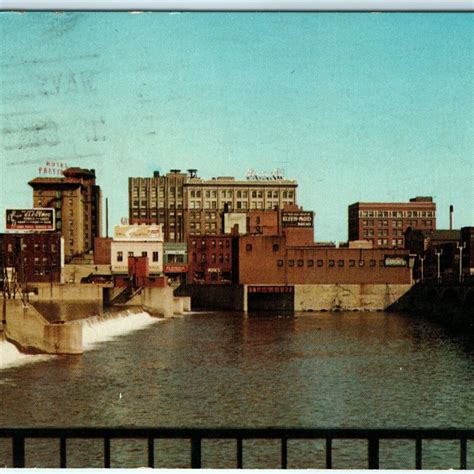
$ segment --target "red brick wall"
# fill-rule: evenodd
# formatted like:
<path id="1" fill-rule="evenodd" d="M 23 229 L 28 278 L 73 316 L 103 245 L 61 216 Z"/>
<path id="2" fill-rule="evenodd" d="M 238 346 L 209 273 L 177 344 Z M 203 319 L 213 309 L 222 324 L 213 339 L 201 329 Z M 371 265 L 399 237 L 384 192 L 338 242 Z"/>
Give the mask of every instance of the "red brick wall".
<path id="1" fill-rule="evenodd" d="M 96 237 L 94 240 L 94 264 L 100 264 L 111 265 L 111 248 L 112 238 L 108 238 Z"/>
<path id="2" fill-rule="evenodd" d="M 239 283 L 244 284 L 337 284 L 409 284 L 411 269 L 403 267 L 385 267 L 383 262 L 386 255 L 407 255 L 407 251 L 399 250 L 363 249 L 304 247 L 287 247 L 285 238 L 280 237 L 243 236 L 239 238 Z"/>

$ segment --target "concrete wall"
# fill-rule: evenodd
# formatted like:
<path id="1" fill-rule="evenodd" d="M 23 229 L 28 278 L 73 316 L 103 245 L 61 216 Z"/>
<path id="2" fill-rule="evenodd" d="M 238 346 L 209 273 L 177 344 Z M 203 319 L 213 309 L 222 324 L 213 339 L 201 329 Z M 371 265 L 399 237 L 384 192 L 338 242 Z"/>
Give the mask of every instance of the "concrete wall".
<path id="1" fill-rule="evenodd" d="M 327 285 L 295 285 L 295 311 L 313 311 L 326 310 L 330 311 L 341 310 L 383 310 L 389 307 L 403 295 L 410 290 L 411 285 L 401 284 L 400 285 L 370 284 L 353 285 L 349 284 L 329 284 Z"/>
<path id="2" fill-rule="evenodd" d="M 2 315 L 2 319 L 6 321 L 3 327 L 6 338 L 17 344 L 25 351 L 55 354 L 80 354 L 83 352 L 82 347 L 82 325 L 73 322 L 61 324 L 51 324 L 32 306 L 28 304 L 24 306 L 21 300 L 3 300 L 1 305 Z"/>
<path id="3" fill-rule="evenodd" d="M 244 295 L 243 286 L 239 285 L 183 285 L 174 291 L 176 296 L 191 296 L 191 304 L 193 309 L 225 310 L 244 311 Z"/>
<path id="4" fill-rule="evenodd" d="M 93 284 L 57 284 L 52 286 L 46 284 L 46 285 L 37 287 L 38 293 L 33 300 L 40 301 L 56 300 L 67 301 L 95 301 L 100 302 L 103 298 L 103 290 L 101 285 Z"/>
<path id="5" fill-rule="evenodd" d="M 127 305 L 136 305 L 143 306 L 145 309 L 153 314 L 159 314 L 165 317 L 172 317 L 174 314 L 175 306 L 173 293 L 173 289 L 170 287 L 165 288 L 147 287 L 142 289 L 142 291 L 127 302 Z"/>
<path id="6" fill-rule="evenodd" d="M 92 265 L 86 264 L 82 265 L 76 264 L 68 264 L 64 266 L 62 278 L 65 283 L 80 283 L 82 278 L 88 276 L 92 273 L 102 274 L 111 274 L 111 270 L 110 265 Z"/>

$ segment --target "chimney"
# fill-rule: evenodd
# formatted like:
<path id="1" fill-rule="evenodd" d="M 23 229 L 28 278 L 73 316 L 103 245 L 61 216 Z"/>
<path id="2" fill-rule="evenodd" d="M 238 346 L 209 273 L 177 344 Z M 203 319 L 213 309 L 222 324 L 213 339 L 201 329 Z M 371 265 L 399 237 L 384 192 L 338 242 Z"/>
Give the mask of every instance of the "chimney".
<path id="1" fill-rule="evenodd" d="M 197 169 L 189 169 L 187 170 L 189 174 L 190 179 L 191 178 L 193 178 L 197 177 Z"/>
<path id="2" fill-rule="evenodd" d="M 108 229 L 108 198 L 106 198 L 106 203 L 105 201 L 106 207 L 106 238 L 110 237 L 109 236 Z"/>
<path id="3" fill-rule="evenodd" d="M 449 230 L 452 230 L 453 220 L 453 215 L 454 209 L 453 205 L 450 205 L 449 210 Z"/>

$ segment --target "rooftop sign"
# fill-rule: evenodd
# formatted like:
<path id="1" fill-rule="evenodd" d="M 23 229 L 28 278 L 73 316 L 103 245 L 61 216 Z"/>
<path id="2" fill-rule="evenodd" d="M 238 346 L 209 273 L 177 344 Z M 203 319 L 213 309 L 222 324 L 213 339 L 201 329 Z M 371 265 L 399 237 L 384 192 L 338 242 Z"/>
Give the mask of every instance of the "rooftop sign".
<path id="1" fill-rule="evenodd" d="M 296 212 L 282 212 L 282 223 L 284 227 L 313 227 L 313 212 L 309 211 L 298 211 Z"/>
<path id="2" fill-rule="evenodd" d="M 118 226 L 118 225 L 114 227 L 114 240 L 121 241 L 163 241 L 162 225 L 128 225 Z"/>
<path id="3" fill-rule="evenodd" d="M 254 169 L 248 169 L 246 175 L 246 179 L 248 180 L 265 181 L 269 181 L 280 180 L 284 179 L 284 174 L 282 169 L 276 168 L 270 172 L 266 172 L 258 171 Z"/>
<path id="4" fill-rule="evenodd" d="M 5 227 L 7 231 L 55 231 L 55 216 L 53 208 L 32 208 L 30 209 L 6 209 L 5 220 Z"/>

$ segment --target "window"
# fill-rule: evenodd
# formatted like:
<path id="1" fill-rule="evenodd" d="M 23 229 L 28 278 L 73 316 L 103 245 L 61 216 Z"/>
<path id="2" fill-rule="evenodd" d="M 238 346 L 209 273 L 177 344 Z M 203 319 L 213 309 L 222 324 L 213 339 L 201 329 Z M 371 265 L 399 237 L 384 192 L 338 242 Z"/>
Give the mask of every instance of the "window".
<path id="1" fill-rule="evenodd" d="M 279 259 L 278 261 L 277 259 L 277 266 L 279 267 L 283 267 L 283 260 Z"/>
<path id="2" fill-rule="evenodd" d="M 372 259 L 371 259 L 369 263 L 370 268 L 371 267 L 375 267 L 376 265 L 376 261 Z"/>
<path id="3" fill-rule="evenodd" d="M 335 265 L 335 260 L 330 259 L 328 262 L 328 266 L 330 267 L 334 267 Z"/>
<path id="4" fill-rule="evenodd" d="M 211 256 L 211 262 L 214 263 L 216 262 L 216 255 L 214 252 Z"/>
<path id="5" fill-rule="evenodd" d="M 279 250 L 279 244 L 273 244 L 272 249 L 273 247 L 273 252 L 278 252 Z"/>
<path id="6" fill-rule="evenodd" d="M 359 260 L 359 266 L 362 267 L 365 265 L 365 260 L 361 259 L 363 260 Z"/>
<path id="7" fill-rule="evenodd" d="M 246 244 L 246 251 L 252 251 L 252 244 Z"/>
<path id="8" fill-rule="evenodd" d="M 350 261 L 349 259 L 349 267 L 355 267 L 355 260 L 351 259 Z"/>
<path id="9" fill-rule="evenodd" d="M 147 251 L 142 251 L 142 257 L 147 257 Z"/>
<path id="10" fill-rule="evenodd" d="M 159 260 L 159 252 L 157 251 L 153 251 L 152 256 L 153 263 L 154 262 L 158 262 Z"/>
<path id="11" fill-rule="evenodd" d="M 314 260 L 310 259 L 308 260 L 307 261 L 307 266 L 309 267 L 313 267 L 314 265 Z"/>
<path id="12" fill-rule="evenodd" d="M 344 267 L 344 260 L 338 260 L 338 267 Z"/>
<path id="13" fill-rule="evenodd" d="M 123 253 L 122 251 L 118 251 L 117 254 L 117 262 L 122 262 L 123 260 Z"/>
<path id="14" fill-rule="evenodd" d="M 298 260 L 297 261 L 297 266 L 299 267 L 303 267 L 304 263 L 304 260 L 300 259 Z"/>
<path id="15" fill-rule="evenodd" d="M 192 255 L 192 260 L 193 262 L 197 262 L 197 255 L 198 254 L 194 253 Z"/>
<path id="16" fill-rule="evenodd" d="M 317 262 L 317 266 L 319 267 L 323 267 L 323 260 L 318 259 Z"/>
<path id="17" fill-rule="evenodd" d="M 294 259 L 293 261 L 292 259 L 288 261 L 288 266 L 290 267 L 294 267 L 294 262 L 295 264 Z"/>
<path id="18" fill-rule="evenodd" d="M 133 257 L 134 256 L 134 252 L 133 251 L 129 251 L 128 253 L 128 257 Z"/>

